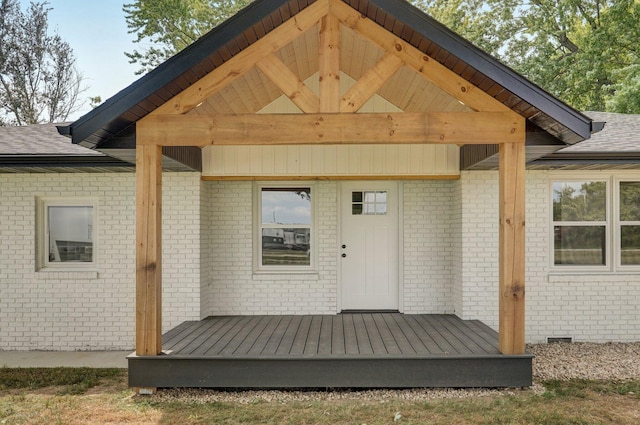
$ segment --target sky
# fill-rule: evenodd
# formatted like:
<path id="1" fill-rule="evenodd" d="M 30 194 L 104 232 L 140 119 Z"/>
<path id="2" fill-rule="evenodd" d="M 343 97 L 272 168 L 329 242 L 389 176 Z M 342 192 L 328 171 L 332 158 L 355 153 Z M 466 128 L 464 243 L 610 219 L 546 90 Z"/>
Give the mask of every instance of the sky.
<path id="1" fill-rule="evenodd" d="M 48 17 L 50 35 L 56 31 L 74 50 L 78 69 L 84 78 L 84 86 L 88 89 L 81 95 L 86 103 L 79 112 L 69 118 L 75 120 L 90 110 L 88 97 L 100 96 L 103 102 L 139 78 L 134 73 L 140 66 L 129 64 L 124 52 L 134 50 L 137 46 L 133 43 L 134 35 L 128 34 L 122 5 L 131 1 L 105 0 L 47 0 L 51 10 Z M 27 10 L 30 0 L 20 0 L 22 11 Z"/>

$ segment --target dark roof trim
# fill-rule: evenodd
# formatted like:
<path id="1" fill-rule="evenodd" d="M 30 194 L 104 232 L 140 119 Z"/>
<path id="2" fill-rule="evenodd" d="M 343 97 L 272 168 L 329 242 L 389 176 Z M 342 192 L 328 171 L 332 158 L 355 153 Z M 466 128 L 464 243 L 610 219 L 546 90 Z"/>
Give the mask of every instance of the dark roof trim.
<path id="1" fill-rule="evenodd" d="M 547 114 L 564 125 L 583 139 L 588 139 L 593 132 L 598 131 L 603 127 L 591 125 L 592 120 L 574 109 L 489 55 L 406 1 L 388 0 L 369 0 L 369 2 L 384 10 L 385 12 L 411 27 L 420 34 L 510 91 L 514 94 Z"/>
<path id="2" fill-rule="evenodd" d="M 578 164 L 629 164 L 640 163 L 640 152 L 615 152 L 611 153 L 593 152 L 557 152 L 550 155 L 534 161 L 533 164 L 538 165 L 555 165 Z"/>
<path id="3" fill-rule="evenodd" d="M 287 4 L 289 0 L 265 0 L 251 3 L 242 11 L 216 27 L 207 34 L 136 81 L 67 127 L 59 127 L 60 134 L 71 135 L 73 143 L 94 149 L 96 143 L 85 141 L 93 134 L 101 130 L 103 126 L 135 106 L 142 100 L 152 95 L 160 88 L 168 84 L 191 68 L 197 65 L 208 57 L 212 52 L 221 48 L 229 41 L 240 35 L 249 27 L 256 24 L 266 16 Z"/>
<path id="4" fill-rule="evenodd" d="M 168 101 L 176 91 L 175 81 L 192 69 L 205 68 L 213 53 L 227 47 L 229 42 L 240 38 L 247 29 L 262 23 L 272 15 L 294 13 L 305 8 L 316 0 L 297 0 L 293 10 L 291 0 L 256 0 L 239 13 L 227 20 L 194 43 L 121 91 L 96 108 L 68 126 L 59 128 L 60 134 L 71 135 L 73 143 L 94 149 L 100 142 L 129 131 L 135 118 L 123 118 L 126 114 L 140 117 L 154 109 L 140 108 L 141 102 L 155 98 L 150 105 L 157 105 L 157 101 Z M 356 8 L 360 7 L 368 10 L 378 10 L 402 23 L 467 65 L 535 108 L 567 130 L 567 145 L 587 138 L 599 127 L 592 125 L 591 119 L 575 110 L 499 62 L 404 0 L 369 0 L 359 3 L 355 0 L 342 0 Z"/>
<path id="5" fill-rule="evenodd" d="M 21 167 L 49 167 L 62 168 L 71 167 L 75 168 L 80 167 L 131 167 L 132 164 L 107 156 L 98 156 L 94 155 L 88 156 L 52 155 L 0 155 L 0 167 L 18 168 Z"/>

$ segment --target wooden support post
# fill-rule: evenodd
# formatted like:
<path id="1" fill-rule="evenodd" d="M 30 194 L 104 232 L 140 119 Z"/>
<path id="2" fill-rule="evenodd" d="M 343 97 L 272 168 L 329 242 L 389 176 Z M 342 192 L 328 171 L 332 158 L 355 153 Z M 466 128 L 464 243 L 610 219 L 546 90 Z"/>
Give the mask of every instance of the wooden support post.
<path id="1" fill-rule="evenodd" d="M 162 309 L 161 294 L 162 290 L 161 275 L 161 235 L 162 147 L 158 145 L 149 145 L 139 144 L 136 149 L 136 354 L 140 356 L 158 355 L 162 349 L 161 317 Z M 138 139 L 144 138 L 144 132 L 140 132 Z"/>
<path id="2" fill-rule="evenodd" d="M 521 143 L 504 143 L 499 146 L 499 200 L 500 204 L 499 213 L 500 217 L 499 230 L 499 349 L 502 354 L 523 354 L 525 350 L 525 197 L 525 141 Z"/>
<path id="3" fill-rule="evenodd" d="M 319 84 L 320 112 L 340 112 L 340 22 L 330 13 L 321 19 L 320 23 L 319 38 Z"/>

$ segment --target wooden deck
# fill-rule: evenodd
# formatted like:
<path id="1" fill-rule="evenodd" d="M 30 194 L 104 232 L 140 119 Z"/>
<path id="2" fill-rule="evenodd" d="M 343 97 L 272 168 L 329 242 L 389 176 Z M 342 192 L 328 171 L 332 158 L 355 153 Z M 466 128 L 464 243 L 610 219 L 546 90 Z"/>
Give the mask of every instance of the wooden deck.
<path id="1" fill-rule="evenodd" d="M 531 355 L 503 356 L 498 352 L 498 334 L 480 321 L 464 321 L 452 315 L 408 315 L 397 313 L 347 313 L 336 315 L 276 316 L 232 316 L 210 317 L 201 321 L 186 322 L 166 333 L 163 338 L 164 355 L 149 357 L 129 356 L 129 384 L 134 387 L 207 387 L 230 388 L 338 388 L 477 387 L 519 387 L 531 385 Z"/>

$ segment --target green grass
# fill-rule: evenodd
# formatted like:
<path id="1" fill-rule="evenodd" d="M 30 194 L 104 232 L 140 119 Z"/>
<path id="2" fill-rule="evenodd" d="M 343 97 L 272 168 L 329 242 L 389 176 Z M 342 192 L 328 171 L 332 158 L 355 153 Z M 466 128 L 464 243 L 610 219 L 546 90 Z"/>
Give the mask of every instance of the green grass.
<path id="1" fill-rule="evenodd" d="M 613 381 L 574 380 L 566 381 L 550 380 L 543 383 L 546 390 L 544 397 L 548 399 L 562 397 L 585 398 L 591 393 L 595 393 L 605 395 L 630 395 L 640 400 L 640 380 L 628 381 L 621 382 Z"/>
<path id="2" fill-rule="evenodd" d="M 135 396 L 127 387 L 125 369 L 0 369 L 0 425 L 22 424 L 41 425 L 94 423 L 99 424 L 129 423 L 136 424 L 277 424 L 316 425 L 364 424 L 423 425 L 436 424 L 459 425 L 465 424 L 496 425 L 637 425 L 640 421 L 640 380 L 626 382 L 573 380 L 544 382 L 545 391 L 541 393 L 525 390 L 504 391 L 481 397 L 477 396 L 458 399 L 406 400 L 399 398 L 367 397 L 335 400 L 255 401 L 244 404 L 232 401 L 203 402 L 184 395 L 168 400 L 164 397 Z"/>
<path id="3" fill-rule="evenodd" d="M 126 376 L 126 370 L 122 369 L 66 368 L 0 368 L 0 390 L 6 390 L 25 389 L 32 390 L 50 387 L 63 387 L 63 391 L 70 394 L 81 394 L 98 385 L 106 379 L 113 380 Z"/>

